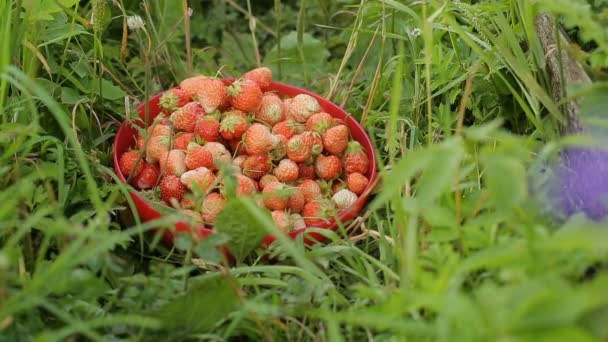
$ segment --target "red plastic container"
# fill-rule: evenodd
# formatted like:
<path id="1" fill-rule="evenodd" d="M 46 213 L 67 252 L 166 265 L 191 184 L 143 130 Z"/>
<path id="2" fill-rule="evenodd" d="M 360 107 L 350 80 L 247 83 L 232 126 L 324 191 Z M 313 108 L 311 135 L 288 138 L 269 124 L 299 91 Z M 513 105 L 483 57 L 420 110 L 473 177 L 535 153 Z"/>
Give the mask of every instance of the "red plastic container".
<path id="1" fill-rule="evenodd" d="M 346 222 L 356 217 L 365 205 L 377 177 L 377 163 L 375 153 L 370 139 L 358 122 L 345 112 L 342 108 L 320 96 L 301 88 L 277 82 L 273 82 L 268 90 L 291 97 L 301 94 L 307 94 L 317 99 L 323 110 L 336 118 L 343 120 L 350 131 L 352 137 L 362 145 L 369 159 L 370 165 L 366 176 L 370 181 L 366 189 L 352 206 L 341 211 L 338 215 L 338 219 L 342 222 Z M 122 173 L 119 166 L 120 156 L 134 146 L 136 130 L 129 121 L 124 121 L 118 131 L 114 143 L 114 169 L 119 179 L 126 184 L 126 177 Z M 133 190 L 130 194 L 142 222 L 152 221 L 161 217 L 161 213 L 139 194 Z M 183 221 L 175 224 L 175 232 L 190 232 L 194 231 L 199 238 L 203 239 L 213 233 L 212 229 L 207 228 L 203 225 L 192 227 Z M 151 98 L 149 102 L 149 123 L 161 112 L 159 104 L 160 93 Z M 323 235 L 315 232 L 310 232 L 303 239 L 308 245 L 323 240 Z M 338 226 L 335 220 L 331 219 L 326 223 L 315 228 L 336 230 Z M 173 234 L 170 229 L 166 229 L 163 236 L 163 241 L 170 246 L 173 241 Z M 288 236 L 294 238 L 305 232 L 308 228 L 291 231 Z M 145 114 L 145 104 L 141 104 L 137 109 L 143 123 Z M 263 244 L 269 245 L 275 240 L 275 236 L 269 235 L 263 239 Z M 227 85 L 233 82 L 233 78 L 223 80 Z"/>

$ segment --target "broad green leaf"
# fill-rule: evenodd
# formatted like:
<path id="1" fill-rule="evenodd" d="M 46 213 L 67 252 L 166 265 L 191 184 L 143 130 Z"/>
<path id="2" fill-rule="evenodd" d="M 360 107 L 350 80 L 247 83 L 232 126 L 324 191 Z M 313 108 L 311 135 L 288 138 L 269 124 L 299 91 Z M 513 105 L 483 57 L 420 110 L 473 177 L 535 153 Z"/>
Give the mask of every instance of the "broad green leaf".
<path id="1" fill-rule="evenodd" d="M 266 231 L 257 220 L 252 220 L 244 214 L 248 211 L 240 199 L 231 199 L 217 217 L 215 223 L 215 227 L 216 231 L 225 234 L 229 239 L 227 246 L 235 258 L 240 261 L 246 257 L 251 252 L 258 247 L 266 233 Z"/>
<path id="2" fill-rule="evenodd" d="M 489 191 L 490 198 L 498 211 L 504 214 L 508 214 L 513 209 L 521 205 L 526 198 L 527 194 L 527 186 L 526 169 L 521 161 L 512 157 L 489 152 L 482 155 L 482 162 L 485 167 L 484 174 L 484 179 Z"/>
<path id="3" fill-rule="evenodd" d="M 437 199 L 448 187 L 453 188 L 456 183 L 455 173 L 461 162 L 464 156 L 465 152 L 463 143 L 461 139 L 457 138 L 448 140 L 439 145 L 435 148 L 428 151 L 431 155 L 431 159 L 429 163 L 422 172 L 416 186 L 416 197 L 423 202 L 429 203 Z"/>
<path id="4" fill-rule="evenodd" d="M 214 273 L 192 281 L 193 285 L 188 289 L 187 293 L 154 311 L 151 315 L 152 316 L 161 320 L 164 328 L 173 330 L 179 329 L 186 333 L 197 333 L 210 331 L 217 323 L 226 318 L 231 313 L 238 309 L 239 305 L 239 300 L 232 286 L 222 273 Z"/>
<path id="5" fill-rule="evenodd" d="M 101 78 L 101 96 L 105 99 L 112 100 L 116 100 L 124 97 L 125 93 L 118 87 L 116 86 L 110 81 Z M 90 81 L 91 94 L 96 95 L 100 95 L 100 84 L 99 79 L 94 79 Z"/>

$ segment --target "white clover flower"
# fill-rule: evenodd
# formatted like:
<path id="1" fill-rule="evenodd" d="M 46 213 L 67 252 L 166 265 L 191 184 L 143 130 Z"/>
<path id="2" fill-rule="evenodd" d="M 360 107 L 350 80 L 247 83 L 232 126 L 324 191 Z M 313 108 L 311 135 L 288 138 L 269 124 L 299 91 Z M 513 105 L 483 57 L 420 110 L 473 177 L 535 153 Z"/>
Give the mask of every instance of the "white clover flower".
<path id="1" fill-rule="evenodd" d="M 145 23 L 142 18 L 138 15 L 133 15 L 135 16 L 128 16 L 127 19 L 127 23 L 128 27 L 132 30 L 136 30 L 144 28 L 145 24 Z"/>
<path id="2" fill-rule="evenodd" d="M 419 28 L 415 28 L 409 33 L 411 34 L 413 38 L 417 38 L 418 37 L 422 34 L 422 30 Z"/>
<path id="3" fill-rule="evenodd" d="M 193 13 L 193 9 L 189 7 L 187 13 L 189 17 L 191 17 Z"/>

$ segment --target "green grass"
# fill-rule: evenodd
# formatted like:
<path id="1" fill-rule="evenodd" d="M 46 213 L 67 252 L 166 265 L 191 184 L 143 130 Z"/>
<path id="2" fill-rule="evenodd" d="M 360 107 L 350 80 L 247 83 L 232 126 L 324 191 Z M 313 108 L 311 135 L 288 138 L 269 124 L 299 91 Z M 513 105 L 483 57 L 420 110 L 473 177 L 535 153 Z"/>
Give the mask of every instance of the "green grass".
<path id="1" fill-rule="evenodd" d="M 0 0 L 0 200 L 0 341 L 210 340 L 433 341 L 554 340 L 595 341 L 608 339 L 608 232 L 604 224 L 591 222 L 580 215 L 560 223 L 545 217 L 542 204 L 529 194 L 539 158 L 562 141 L 558 133 L 565 116 L 552 98 L 542 49 L 534 33 L 534 16 L 542 9 L 556 14 L 575 41 L 560 47 L 575 52 L 596 83 L 592 88 L 573 91 L 605 98 L 608 62 L 606 1 L 463 1 L 236 1 L 229 0 L 59 1 Z M 194 74 L 235 76 L 261 64 L 272 68 L 276 80 L 302 86 L 326 96 L 342 106 L 364 125 L 377 150 L 381 182 L 361 217 L 335 232 L 322 231 L 328 242 L 309 247 L 281 236 L 269 250 L 275 261 L 270 262 L 256 249 L 230 268 L 213 248 L 231 238 L 229 233 L 196 244 L 186 235 L 179 236 L 173 249 L 162 245 L 151 229 L 180 219 L 172 214 L 155 223 L 143 223 L 129 214 L 133 206 L 126 187 L 118 182 L 112 168 L 112 142 L 120 123 L 134 115 L 136 104 Z M 263 233 L 279 233 L 270 220 L 251 202 L 241 201 L 234 208 Z M 126 30 L 126 16 L 139 15 L 146 24 L 139 30 Z M 187 21 L 184 2 L 193 10 Z"/>

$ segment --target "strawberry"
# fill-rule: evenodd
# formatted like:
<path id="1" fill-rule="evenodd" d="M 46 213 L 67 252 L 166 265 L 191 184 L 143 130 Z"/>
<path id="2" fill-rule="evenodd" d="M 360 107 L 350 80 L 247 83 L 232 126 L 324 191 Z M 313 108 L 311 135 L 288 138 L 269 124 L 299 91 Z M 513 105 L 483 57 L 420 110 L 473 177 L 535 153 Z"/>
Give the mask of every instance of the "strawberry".
<path id="1" fill-rule="evenodd" d="M 197 222 L 201 222 L 203 220 L 201 214 L 193 210 L 189 209 L 181 209 L 181 212 L 190 218 Z"/>
<path id="2" fill-rule="evenodd" d="M 260 89 L 264 91 L 267 90 L 272 82 L 272 72 L 269 68 L 265 67 L 259 67 L 249 71 L 242 75 L 242 78 L 253 81 L 260 87 Z"/>
<path id="3" fill-rule="evenodd" d="M 244 137 L 244 141 L 246 146 L 246 150 L 248 154 L 253 155 L 260 155 L 268 153 L 280 141 L 277 137 L 271 133 L 267 126 L 257 123 L 253 123 L 247 130 Z"/>
<path id="4" fill-rule="evenodd" d="M 166 175 L 161 179 L 160 186 L 161 199 L 168 203 L 172 203 L 172 200 L 179 202 L 182 198 L 186 190 L 185 186 L 181 183 L 180 178 L 174 175 Z"/>
<path id="5" fill-rule="evenodd" d="M 297 164 L 293 161 L 288 159 L 284 159 L 279 162 L 278 166 L 274 170 L 274 174 L 280 181 L 285 183 L 292 182 L 298 179 L 299 174 L 299 170 Z"/>
<path id="6" fill-rule="evenodd" d="M 164 153 L 159 159 L 159 163 L 160 169 L 163 175 L 175 175 L 179 177 L 186 171 L 185 158 L 185 152 L 182 150 L 174 149 Z"/>
<path id="7" fill-rule="evenodd" d="M 289 232 L 291 227 L 291 224 L 289 215 L 283 210 L 275 210 L 270 213 L 272 214 L 271 215 L 272 219 L 277 227 L 283 232 Z"/>
<path id="8" fill-rule="evenodd" d="M 207 195 L 203 201 L 201 208 L 201 215 L 204 221 L 208 223 L 213 223 L 218 215 L 224 208 L 226 203 L 226 199 L 220 194 L 216 192 L 212 192 Z"/>
<path id="9" fill-rule="evenodd" d="M 332 213 L 331 206 L 326 200 L 319 200 L 321 199 L 308 202 L 305 204 L 301 214 L 307 227 L 313 227 L 327 224 L 328 222 L 327 218 L 331 216 Z"/>
<path id="10" fill-rule="evenodd" d="M 278 142 L 276 145 L 272 150 L 270 154 L 272 159 L 275 160 L 280 160 L 284 158 L 286 156 L 288 139 L 284 136 L 279 134 L 278 135 L 274 135 L 278 138 Z"/>
<path id="11" fill-rule="evenodd" d="M 262 98 L 260 107 L 255 113 L 255 118 L 260 121 L 271 126 L 275 125 L 280 122 L 284 120 L 284 109 L 282 100 L 275 94 L 271 93 L 265 93 Z"/>
<path id="12" fill-rule="evenodd" d="M 197 135 L 202 139 L 207 142 L 213 142 L 218 140 L 220 131 L 220 123 L 215 117 L 211 116 L 204 116 L 197 121 L 195 125 L 194 132 Z"/>
<path id="13" fill-rule="evenodd" d="M 265 175 L 261 177 L 259 181 L 259 185 L 261 189 L 264 189 L 266 185 L 272 182 L 278 182 L 279 180 L 275 175 L 269 174 L 265 174 Z"/>
<path id="14" fill-rule="evenodd" d="M 153 188 L 157 184 L 159 177 L 160 173 L 160 169 L 156 163 L 149 164 L 142 161 L 143 168 L 139 175 L 133 178 L 132 182 L 138 189 L 145 190 Z"/>
<path id="15" fill-rule="evenodd" d="M 229 110 L 227 110 L 221 113 L 221 118 L 222 120 L 227 117 L 230 116 L 234 115 L 239 116 L 247 120 L 248 120 L 249 117 L 248 116 L 244 111 L 237 109 L 232 108 Z"/>
<path id="16" fill-rule="evenodd" d="M 213 157 L 213 161 L 217 168 L 218 165 L 222 163 L 231 163 L 231 155 L 224 145 L 218 142 L 208 142 L 202 147 L 211 153 Z"/>
<path id="17" fill-rule="evenodd" d="M 359 142 L 355 141 L 349 142 L 345 152 L 341 159 L 344 172 L 347 175 L 357 172 L 357 173 L 366 174 L 368 170 L 369 164 L 369 160 L 362 147 Z"/>
<path id="18" fill-rule="evenodd" d="M 172 130 L 170 124 L 171 123 L 164 124 L 159 121 L 147 128 L 147 133 L 151 136 L 167 136 L 171 135 Z"/>
<path id="19" fill-rule="evenodd" d="M 272 132 L 277 135 L 280 134 L 284 136 L 289 139 L 290 138 L 294 135 L 295 135 L 295 131 L 296 127 L 298 124 L 291 120 L 286 120 L 278 123 L 273 126 Z"/>
<path id="20" fill-rule="evenodd" d="M 284 210 L 287 206 L 288 200 L 290 196 L 290 190 L 283 183 L 277 182 L 272 182 L 263 189 L 262 193 L 264 204 L 268 209 L 273 210 Z"/>
<path id="21" fill-rule="evenodd" d="M 253 81 L 245 79 L 237 79 L 234 83 L 227 87 L 230 105 L 237 109 L 247 112 L 255 112 L 260 108 L 262 100 L 263 94 L 258 84 Z"/>
<path id="22" fill-rule="evenodd" d="M 119 166 L 120 170 L 125 177 L 135 177 L 143 171 L 144 163 L 143 158 L 140 158 L 140 151 L 132 150 L 133 151 L 128 151 L 122 154 L 119 160 Z"/>
<path id="23" fill-rule="evenodd" d="M 210 113 L 214 111 L 224 103 L 227 99 L 227 92 L 226 87 L 221 79 L 214 78 L 209 78 L 198 82 L 195 97 L 206 112 Z"/>
<path id="24" fill-rule="evenodd" d="M 269 157 L 265 155 L 254 155 L 248 156 L 243 165 L 242 170 L 242 174 L 255 180 L 259 180 L 263 176 L 269 172 L 271 168 L 271 161 Z"/>
<path id="25" fill-rule="evenodd" d="M 169 151 L 170 140 L 169 136 L 162 136 L 151 136 L 148 141 L 146 148 L 146 161 L 149 163 L 153 163 L 158 162 L 163 155 Z"/>
<path id="26" fill-rule="evenodd" d="M 136 149 L 140 150 L 144 149 L 145 141 L 145 137 L 138 131 L 135 136 L 136 145 Z"/>
<path id="27" fill-rule="evenodd" d="M 240 139 L 247 129 L 248 125 L 246 118 L 242 116 L 234 114 L 236 115 L 229 115 L 222 119 L 220 127 L 220 133 L 224 139 L 231 140 Z"/>
<path id="28" fill-rule="evenodd" d="M 348 189 L 354 193 L 358 195 L 360 195 L 364 191 L 367 186 L 369 182 L 368 178 L 360 173 L 356 172 L 348 175 L 346 181 Z"/>
<path id="29" fill-rule="evenodd" d="M 301 188 L 297 187 L 293 189 L 291 195 L 288 200 L 287 206 L 293 214 L 294 213 L 300 213 L 303 208 L 306 202 L 306 200 L 304 196 L 304 193 Z"/>
<path id="30" fill-rule="evenodd" d="M 192 170 L 186 172 L 181 175 L 180 180 L 189 190 L 194 191 L 194 189 L 198 189 L 199 192 L 206 193 L 214 184 L 216 178 L 212 171 L 205 167 L 201 167 L 196 169 Z"/>
<path id="31" fill-rule="evenodd" d="M 289 159 L 293 161 L 298 163 L 303 162 L 308 159 L 311 155 L 312 144 L 311 137 L 303 134 L 298 134 L 289 139 L 287 146 L 287 155 Z"/>
<path id="32" fill-rule="evenodd" d="M 201 76 L 196 76 L 188 78 L 180 82 L 180 88 L 185 92 L 192 97 L 196 95 L 201 88 L 203 88 L 199 85 L 209 78 L 207 76 L 199 75 Z"/>
<path id="33" fill-rule="evenodd" d="M 314 167 L 313 165 L 309 165 L 302 163 L 298 163 L 299 175 L 300 179 L 311 179 L 315 178 L 315 174 Z"/>
<path id="34" fill-rule="evenodd" d="M 174 148 L 179 149 L 185 150 L 187 149 L 190 142 L 193 142 L 195 135 L 192 133 L 180 133 L 176 135 L 175 135 L 173 143 Z"/>
<path id="35" fill-rule="evenodd" d="M 236 195 L 239 196 L 248 196 L 252 195 L 257 192 L 257 187 L 254 180 L 246 176 L 239 174 L 235 175 L 235 176 L 237 180 L 237 184 Z"/>
<path id="36" fill-rule="evenodd" d="M 323 135 L 323 146 L 326 151 L 334 155 L 338 155 L 343 152 L 346 148 L 348 144 L 349 140 L 349 133 L 348 128 L 344 125 L 338 125 L 327 130 Z"/>
<path id="37" fill-rule="evenodd" d="M 310 141 L 311 141 L 311 155 L 316 156 L 323 152 L 324 147 L 322 138 L 317 133 L 305 132 L 304 135 L 308 136 Z"/>
<path id="38" fill-rule="evenodd" d="M 293 230 L 302 229 L 306 228 L 306 224 L 305 224 L 304 220 L 301 215 L 296 213 L 292 213 L 291 215 L 290 213 L 290 220 L 292 227 Z"/>
<path id="39" fill-rule="evenodd" d="M 284 102 L 287 117 L 288 117 L 299 123 L 306 123 L 310 116 L 322 110 L 317 100 L 313 97 L 309 95 L 305 94 L 298 94 L 290 101 Z"/>
<path id="40" fill-rule="evenodd" d="M 213 156 L 209 150 L 193 142 L 188 145 L 187 151 L 186 149 L 185 165 L 188 170 L 193 170 L 201 167 L 205 167 L 211 170 L 214 166 Z"/>
<path id="41" fill-rule="evenodd" d="M 329 114 L 325 112 L 320 112 L 314 114 L 310 116 L 306 122 L 306 131 L 317 133 L 321 135 L 325 133 L 329 128 L 333 127 L 333 117 Z"/>
<path id="42" fill-rule="evenodd" d="M 322 197 L 321 193 L 321 189 L 317 182 L 311 179 L 307 179 L 309 180 L 304 180 L 299 186 L 302 191 L 305 198 L 305 201 L 308 202 L 316 199 L 320 199 Z"/>
<path id="43" fill-rule="evenodd" d="M 236 139 L 232 140 L 229 140 L 228 143 L 230 150 L 231 152 L 232 150 L 233 155 L 239 156 L 243 155 L 247 155 L 246 149 L 244 144 L 242 140 L 240 139 Z"/>
<path id="44" fill-rule="evenodd" d="M 248 156 L 246 155 L 239 155 L 232 160 L 232 163 L 239 171 L 242 170 L 244 163 Z"/>
<path id="45" fill-rule="evenodd" d="M 179 108 L 184 106 L 191 101 L 191 96 L 183 90 L 178 88 L 174 88 L 169 90 L 162 95 L 159 100 L 159 105 L 165 113 L 171 113 Z"/>
<path id="46" fill-rule="evenodd" d="M 358 198 L 356 194 L 351 191 L 347 189 L 342 189 L 337 192 L 332 196 L 332 200 L 336 205 L 336 207 L 340 210 L 345 209 L 351 206 L 356 202 Z"/>
<path id="47" fill-rule="evenodd" d="M 186 193 L 183 197 L 180 203 L 181 207 L 181 208 L 188 209 L 193 209 L 195 206 L 196 208 L 196 198 L 193 194 L 189 193 Z"/>
<path id="48" fill-rule="evenodd" d="M 341 163 L 339 158 L 333 155 L 327 156 L 319 155 L 315 161 L 315 172 L 320 179 L 327 180 L 332 180 L 340 176 L 342 169 Z"/>
<path id="49" fill-rule="evenodd" d="M 183 107 L 178 109 L 171 114 L 170 119 L 173 124 L 175 129 L 191 133 L 194 132 L 198 119 L 206 114 L 206 113 L 199 103 L 194 102 L 190 102 Z"/>

